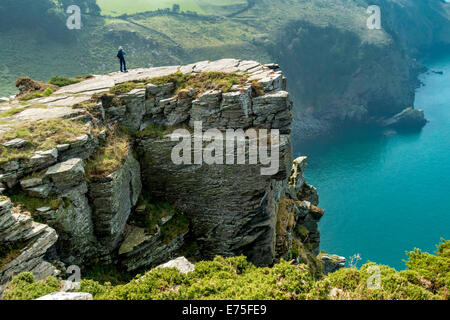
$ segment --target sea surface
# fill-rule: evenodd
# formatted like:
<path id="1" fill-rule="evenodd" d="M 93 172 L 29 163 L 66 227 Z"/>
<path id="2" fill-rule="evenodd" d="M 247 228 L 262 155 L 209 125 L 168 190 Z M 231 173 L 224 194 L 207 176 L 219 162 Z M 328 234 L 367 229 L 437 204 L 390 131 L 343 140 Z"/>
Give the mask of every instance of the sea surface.
<path id="1" fill-rule="evenodd" d="M 445 58 L 434 59 L 426 65 L 432 70 L 443 71 L 443 75 L 427 71 L 420 79 L 425 85 L 416 91 L 415 107 L 424 110 L 429 123 L 419 133 L 398 134 L 378 129 L 356 129 L 306 143 L 294 142 L 294 156 L 307 155 L 309 164 L 305 175 L 309 183 L 317 187 L 320 198 L 320 206 L 327 211 L 320 224 L 321 236 L 321 248 L 327 252 L 341 255 L 347 258 L 359 253 L 362 259 L 358 265 L 371 261 L 388 265 L 398 270 L 405 269 L 406 251 L 411 251 L 416 247 L 428 252 L 434 252 L 441 238 L 450 239 L 450 54 Z"/>

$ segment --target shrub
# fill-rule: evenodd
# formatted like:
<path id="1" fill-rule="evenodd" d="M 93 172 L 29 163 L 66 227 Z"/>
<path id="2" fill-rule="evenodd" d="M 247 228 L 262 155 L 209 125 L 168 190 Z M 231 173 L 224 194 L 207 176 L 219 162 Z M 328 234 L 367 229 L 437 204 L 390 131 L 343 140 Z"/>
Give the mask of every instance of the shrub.
<path id="1" fill-rule="evenodd" d="M 272 267 L 257 267 L 247 261 L 244 256 L 226 258 L 217 256 L 213 261 L 201 261 L 196 264 L 195 271 L 188 274 L 182 274 L 174 268 L 156 268 L 124 284 L 114 285 L 109 282 L 103 284 L 93 280 L 82 280 L 80 291 L 92 293 L 96 300 L 200 300 L 239 300 L 243 299 L 250 300 L 334 299 L 393 300 L 447 299 L 448 282 L 434 281 L 438 287 L 430 286 L 423 276 L 430 276 L 424 264 L 428 262 L 430 269 L 443 271 L 444 280 L 448 273 L 447 269 L 449 264 L 446 250 L 449 244 L 447 240 L 438 248 L 438 256 L 446 259 L 446 265 L 422 253 L 413 257 L 411 263 L 412 269 L 399 272 L 386 266 L 368 263 L 359 270 L 355 268 L 342 269 L 317 280 L 310 268 L 303 264 L 293 264 L 283 260 Z M 58 280 L 51 278 L 37 283 L 29 272 L 14 278 L 8 286 L 5 294 L 6 298 L 31 299 L 56 291 L 58 287 Z M 380 289 L 369 289 L 367 285 L 368 279 L 373 273 L 368 273 L 369 267 L 377 266 L 380 270 L 381 284 Z M 100 276 L 103 281 L 108 280 L 101 271 Z M 331 295 L 332 290 L 335 294 Z"/>
<path id="2" fill-rule="evenodd" d="M 34 275 L 30 272 L 26 272 L 14 277 L 13 277 L 12 281 L 8 284 L 2 297 L 3 300 L 30 300 L 34 299 L 59 291 L 60 287 L 60 281 L 53 277 L 48 277 L 47 279 L 39 281 L 35 281 Z"/>
<path id="3" fill-rule="evenodd" d="M 439 245 L 435 255 L 422 252 L 419 248 L 406 254 L 410 257 L 406 263 L 409 269 L 416 274 L 416 278 L 414 282 L 425 287 L 432 292 L 440 295 L 447 294 L 447 292 L 450 287 L 450 254 L 449 256 L 450 241 L 446 241 L 442 240 L 442 243 Z"/>
<path id="4" fill-rule="evenodd" d="M 79 82 L 72 78 L 68 78 L 57 76 L 55 76 L 51 78 L 48 83 L 54 85 L 61 87 L 67 86 Z"/>
<path id="5" fill-rule="evenodd" d="M 49 87 L 48 87 L 43 91 L 35 91 L 28 94 L 20 98 L 23 101 L 31 100 L 33 99 L 50 96 L 53 93 L 53 89 Z"/>
<path id="6" fill-rule="evenodd" d="M 59 86 L 57 87 L 62 87 L 70 85 L 81 82 L 81 81 L 92 78 L 93 76 L 89 74 L 87 75 L 85 75 L 73 78 L 68 78 L 59 76 L 55 76 L 50 79 L 48 83 L 54 85 Z"/>
<path id="7" fill-rule="evenodd" d="M 29 100 L 35 98 L 44 97 L 42 96 L 50 95 L 53 91 L 53 89 L 57 89 L 57 87 L 37 81 L 32 80 L 28 77 L 21 77 L 16 80 L 15 86 L 20 90 L 20 93 L 16 96 L 22 100 Z M 52 91 L 47 90 L 48 87 Z"/>
<path id="8" fill-rule="evenodd" d="M 376 289 L 368 289 L 367 282 L 372 273 L 367 272 L 370 266 L 378 266 L 374 263 L 367 263 L 360 270 L 353 268 L 339 270 L 325 278 L 321 284 L 327 284 L 332 288 L 336 288 L 342 290 L 343 294 L 337 297 L 341 299 L 364 300 L 424 300 L 437 299 L 438 297 L 424 288 L 409 282 L 407 277 L 391 268 L 386 266 L 378 265 L 380 272 L 381 280 L 380 284 L 382 288 Z"/>

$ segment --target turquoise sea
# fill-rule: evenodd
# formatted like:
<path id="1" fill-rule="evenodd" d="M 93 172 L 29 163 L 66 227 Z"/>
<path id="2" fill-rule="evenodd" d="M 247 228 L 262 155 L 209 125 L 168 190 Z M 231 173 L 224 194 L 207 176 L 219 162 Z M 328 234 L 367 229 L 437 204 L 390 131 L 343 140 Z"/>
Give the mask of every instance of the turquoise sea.
<path id="1" fill-rule="evenodd" d="M 442 75 L 430 72 L 422 75 L 421 79 L 425 86 L 417 89 L 415 107 L 424 110 L 429 122 L 420 133 L 390 135 L 379 129 L 356 129 L 306 143 L 294 143 L 294 156 L 307 155 L 309 164 L 306 174 L 307 182 L 317 187 L 320 198 L 320 206 L 325 209 L 326 213 L 320 224 L 322 238 L 320 247 L 327 252 L 341 255 L 347 257 L 359 253 L 362 259 L 359 266 L 369 260 L 388 265 L 400 270 L 405 268 L 406 251 L 410 251 L 416 247 L 429 252 L 435 251 L 435 245 L 443 238 L 450 239 L 450 55 L 446 58 L 441 58 L 428 64 L 429 69 L 443 71 Z"/>

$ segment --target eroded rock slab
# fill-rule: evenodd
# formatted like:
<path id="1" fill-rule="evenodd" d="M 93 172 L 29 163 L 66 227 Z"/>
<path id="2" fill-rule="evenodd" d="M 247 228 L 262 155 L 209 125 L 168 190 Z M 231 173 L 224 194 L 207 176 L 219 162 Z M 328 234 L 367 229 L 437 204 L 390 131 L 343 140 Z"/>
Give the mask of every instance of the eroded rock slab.
<path id="1" fill-rule="evenodd" d="M 36 300 L 87 300 L 93 300 L 93 298 L 92 294 L 88 293 L 78 292 L 57 292 L 35 299 Z"/>

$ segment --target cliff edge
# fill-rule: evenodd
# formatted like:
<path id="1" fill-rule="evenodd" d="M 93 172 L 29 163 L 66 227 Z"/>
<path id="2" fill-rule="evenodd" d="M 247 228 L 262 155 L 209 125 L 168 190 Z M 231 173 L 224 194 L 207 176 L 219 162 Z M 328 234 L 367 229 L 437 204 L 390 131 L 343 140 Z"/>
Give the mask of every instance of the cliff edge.
<path id="1" fill-rule="evenodd" d="M 189 65 L 132 70 L 128 73 L 117 73 L 85 77 L 78 83 L 60 88 L 29 92 L 20 99 L 1 103 L 2 122 L 0 128 L 0 184 L 2 195 L 0 222 L 1 261 L 0 266 L 0 283 L 5 285 L 14 275 L 29 270 L 39 279 L 58 274 L 70 265 L 113 264 L 128 271 L 154 267 L 183 253 L 195 260 L 212 258 L 217 255 L 228 256 L 244 255 L 256 265 L 270 265 L 284 258 L 316 265 L 320 238 L 317 224 L 324 213 L 318 206 L 318 196 L 315 188 L 306 183 L 303 174 L 306 164 L 306 156 L 293 161 L 291 139 L 292 103 L 286 90 L 286 79 L 276 65 L 263 65 L 254 61 L 225 59 L 212 62 L 205 61 Z M 278 164 L 277 170 L 262 175 L 271 163 L 253 159 L 255 150 L 266 151 L 265 157 Z M 182 137 L 184 162 L 174 161 L 174 150 L 178 150 Z M 199 150 L 194 147 L 198 141 L 204 160 L 197 162 Z M 229 132 L 245 136 L 241 146 L 237 136 L 228 136 Z M 218 153 L 231 162 L 220 163 Z M 263 135 L 272 130 L 268 139 Z"/>

